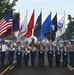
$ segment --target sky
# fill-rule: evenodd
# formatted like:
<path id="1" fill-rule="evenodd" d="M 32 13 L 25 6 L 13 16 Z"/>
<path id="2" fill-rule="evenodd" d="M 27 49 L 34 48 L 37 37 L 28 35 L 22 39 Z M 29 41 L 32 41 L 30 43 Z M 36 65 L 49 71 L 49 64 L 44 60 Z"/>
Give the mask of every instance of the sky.
<path id="1" fill-rule="evenodd" d="M 17 2 L 15 7 L 13 7 L 17 10 L 15 11 L 18 12 L 20 11 L 20 15 L 21 21 L 19 22 L 22 22 L 26 14 L 26 9 L 28 11 L 27 22 L 28 23 L 32 14 L 34 8 L 35 10 L 35 22 L 40 13 L 40 12 L 42 8 L 42 24 L 46 18 L 50 13 L 51 11 L 52 13 L 52 20 L 57 11 L 57 17 L 58 21 L 63 17 L 64 13 L 65 10 L 65 24 L 69 23 L 68 22 L 67 15 L 71 14 L 73 18 L 74 16 L 74 0 L 18 0 L 18 2 Z"/>

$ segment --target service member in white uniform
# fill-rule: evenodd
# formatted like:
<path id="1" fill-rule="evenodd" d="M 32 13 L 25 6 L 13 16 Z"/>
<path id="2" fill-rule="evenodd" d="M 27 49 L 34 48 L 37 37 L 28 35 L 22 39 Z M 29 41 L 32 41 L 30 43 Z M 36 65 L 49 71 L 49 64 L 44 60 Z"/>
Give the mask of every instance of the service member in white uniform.
<path id="1" fill-rule="evenodd" d="M 63 44 L 63 66 L 64 64 L 67 68 L 68 56 L 68 50 L 67 41 L 65 40 Z"/>
<path id="2" fill-rule="evenodd" d="M 30 49 L 28 41 L 25 42 L 24 51 L 24 58 L 25 66 L 28 66 L 29 57 Z"/>
<path id="3" fill-rule="evenodd" d="M 7 48 L 8 49 L 7 45 L 6 45 L 4 40 L 3 39 L 1 46 L 0 45 L 1 55 L 1 62 L 4 67 L 4 63 L 6 58 L 5 59 L 6 53 Z"/>
<path id="4" fill-rule="evenodd" d="M 47 55 L 49 66 L 52 67 L 53 61 L 53 48 L 52 39 L 50 39 L 48 44 L 47 45 L 48 48 Z"/>
<path id="5" fill-rule="evenodd" d="M 22 49 L 21 42 L 19 40 L 17 43 L 17 49 L 16 54 L 17 66 L 21 66 L 21 62 L 22 56 Z"/>
<path id="6" fill-rule="evenodd" d="M 10 42 L 8 46 L 9 53 L 8 53 L 9 65 L 12 64 L 13 64 L 14 54 L 14 52 L 16 45 L 13 40 L 14 39 L 10 39 Z"/>
<path id="7" fill-rule="evenodd" d="M 56 66 L 60 66 L 60 62 L 61 56 L 60 45 L 59 40 L 57 40 L 56 45 L 54 48 L 56 49 L 55 54 L 56 62 Z"/>

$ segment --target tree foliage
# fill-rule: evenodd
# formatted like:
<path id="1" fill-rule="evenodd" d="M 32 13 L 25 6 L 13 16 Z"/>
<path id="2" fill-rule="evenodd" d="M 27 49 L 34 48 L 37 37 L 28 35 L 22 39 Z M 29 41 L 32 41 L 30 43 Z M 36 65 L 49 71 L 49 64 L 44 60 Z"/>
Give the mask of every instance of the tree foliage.
<path id="1" fill-rule="evenodd" d="M 68 15 L 69 24 L 68 22 L 67 26 L 66 35 L 67 39 L 71 39 L 74 38 L 74 17 L 73 17 L 70 15 Z"/>
<path id="2" fill-rule="evenodd" d="M 0 0 L 0 19 L 1 19 L 7 15 L 10 11 L 11 10 L 13 10 L 13 20 L 15 18 L 17 13 L 16 12 L 14 14 L 14 10 L 15 11 L 14 6 L 16 6 L 16 2 L 19 0 Z M 2 39 L 9 39 L 11 37 L 9 36 L 7 37 L 2 37 Z M 13 37 L 13 36 L 12 35 L 12 37 Z M 0 36 L 0 38 L 1 38 L 1 37 Z M 15 37 L 14 36 L 14 38 L 15 38 Z"/>
<path id="3" fill-rule="evenodd" d="M 9 0 L 0 0 L 0 19 L 6 16 L 6 15 L 10 10 L 14 10 L 12 11 L 16 10 L 12 7 L 16 6 L 16 2 L 19 0 L 11 0 L 13 1 Z M 13 15 L 15 15 L 14 13 Z"/>

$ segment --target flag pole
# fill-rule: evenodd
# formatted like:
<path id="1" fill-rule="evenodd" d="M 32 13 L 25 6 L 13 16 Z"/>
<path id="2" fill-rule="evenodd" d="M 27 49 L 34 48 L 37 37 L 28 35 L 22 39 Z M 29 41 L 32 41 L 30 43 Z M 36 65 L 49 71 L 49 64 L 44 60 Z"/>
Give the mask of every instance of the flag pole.
<path id="1" fill-rule="evenodd" d="M 65 28 L 64 38 L 66 41 L 66 30 Z M 64 12 L 64 28 L 65 26 L 65 10 Z"/>
<path id="2" fill-rule="evenodd" d="M 11 37 L 12 39 L 13 29 L 13 24 L 12 22 L 11 34 L 10 33 Z"/>
<path id="3" fill-rule="evenodd" d="M 59 38 L 57 36 L 59 35 L 57 34 L 58 28 L 56 29 L 54 30 L 56 30 L 55 35 L 55 41 Z M 57 16 L 57 9 L 56 11 L 56 18 Z M 58 27 L 58 23 L 56 23 L 57 25 Z"/>
<path id="4" fill-rule="evenodd" d="M 20 32 L 20 9 L 19 11 L 19 34 Z M 20 33 L 17 38 L 17 41 L 20 41 Z"/>
<path id="5" fill-rule="evenodd" d="M 51 29 L 50 32 L 50 36 L 49 41 L 51 38 Z M 49 13 L 52 14 L 52 12 Z"/>
<path id="6" fill-rule="evenodd" d="M 28 11 L 27 9 L 26 12 L 26 19 L 27 19 Z M 25 40 L 27 41 L 27 33 L 26 36 Z M 27 22 L 27 20 L 25 21 Z"/>
<path id="7" fill-rule="evenodd" d="M 32 36 L 30 37 L 34 37 L 34 33 L 33 35 L 34 31 L 34 27 L 32 30 Z M 33 11 L 35 15 L 35 6 L 33 10 Z"/>
<path id="8" fill-rule="evenodd" d="M 32 37 L 34 37 L 34 28 L 32 29 Z M 35 7 L 34 7 L 34 14 L 35 14 Z M 34 20 L 35 20 L 35 17 L 34 17 Z M 35 23 L 35 22 L 34 22 Z M 35 24 L 34 24 L 35 25 Z"/>
<path id="9" fill-rule="evenodd" d="M 41 40 L 42 38 L 42 8 L 41 10 Z"/>

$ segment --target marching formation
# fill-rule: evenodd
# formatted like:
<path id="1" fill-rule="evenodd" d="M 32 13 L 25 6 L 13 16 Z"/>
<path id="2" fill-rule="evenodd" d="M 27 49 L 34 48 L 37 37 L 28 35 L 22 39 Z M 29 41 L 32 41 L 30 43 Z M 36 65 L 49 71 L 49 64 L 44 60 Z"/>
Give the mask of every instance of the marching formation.
<path id="1" fill-rule="evenodd" d="M 71 40 L 71 44 L 69 44 L 68 46 L 67 41 L 63 41 L 63 45 L 60 45 L 60 43 L 58 39 L 54 45 L 51 39 L 50 39 L 48 43 L 44 42 L 42 41 L 44 40 L 40 40 L 40 41 L 35 43 L 35 39 L 33 37 L 32 40 L 29 44 L 29 40 L 28 42 L 27 40 L 23 46 L 19 40 L 17 43 L 16 42 L 15 44 L 13 39 L 10 39 L 10 43 L 7 45 L 6 46 L 4 39 L 1 43 L 0 48 L 1 55 L 0 53 L 1 57 L 1 62 L 4 67 L 5 64 L 4 63 L 6 58 L 6 54 L 7 54 L 9 62 L 9 66 L 10 65 L 12 64 L 13 66 L 13 61 L 16 60 L 17 60 L 17 66 L 20 66 L 21 65 L 21 61 L 24 56 L 24 60 L 23 58 L 25 66 L 29 66 L 29 59 L 31 59 L 31 65 L 31 66 L 35 66 L 35 62 L 36 56 L 38 56 L 39 62 L 39 66 L 42 66 L 43 68 L 44 64 L 45 50 L 47 53 L 48 64 L 51 68 L 54 64 L 53 63 L 53 59 L 54 55 L 55 57 L 56 66 L 60 66 L 60 60 L 63 60 L 63 65 L 67 67 L 68 62 L 69 64 L 68 60 L 69 62 L 68 58 L 70 57 L 70 65 L 73 66 L 74 66 L 74 53 L 73 55 L 74 51 L 74 42 L 72 41 Z M 14 59 L 14 53 L 16 53 L 16 59 Z M 39 55 L 36 55 L 37 54 Z M 31 55 L 31 58 L 30 57 Z"/>

